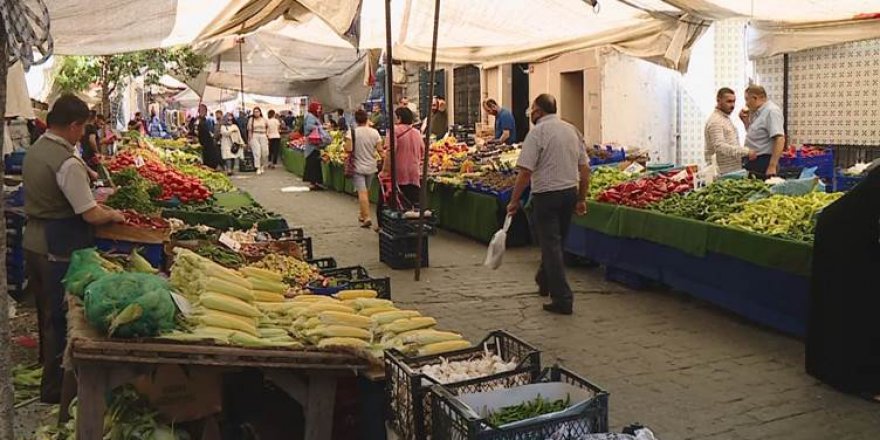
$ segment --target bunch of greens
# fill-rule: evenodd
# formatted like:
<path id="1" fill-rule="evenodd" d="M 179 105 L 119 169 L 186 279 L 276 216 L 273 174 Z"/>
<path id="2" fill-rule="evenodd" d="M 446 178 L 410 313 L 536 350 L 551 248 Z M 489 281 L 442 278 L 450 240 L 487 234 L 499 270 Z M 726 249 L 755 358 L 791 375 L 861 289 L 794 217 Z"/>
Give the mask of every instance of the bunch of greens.
<path id="1" fill-rule="evenodd" d="M 530 419 L 545 414 L 561 411 L 570 406 L 570 396 L 566 396 L 566 399 L 560 399 L 553 401 L 545 399 L 539 394 L 534 400 L 527 401 L 518 405 L 505 407 L 490 413 L 487 418 L 489 423 L 496 427 L 520 421 Z"/>
<path id="2" fill-rule="evenodd" d="M 146 214 L 152 214 L 158 211 L 152 200 L 160 196 L 162 191 L 161 187 L 151 182 L 140 175 L 135 168 L 129 167 L 115 173 L 112 177 L 114 183 L 117 187 L 116 191 L 107 198 L 106 205 L 116 209 L 127 209 Z"/>
<path id="3" fill-rule="evenodd" d="M 674 194 L 651 206 L 651 209 L 670 215 L 705 221 L 712 221 L 739 211 L 745 202 L 757 194 L 769 194 L 769 186 L 762 181 L 751 179 L 724 179 L 716 182 L 703 189 L 683 194 Z"/>
<path id="4" fill-rule="evenodd" d="M 717 223 L 753 232 L 791 240 L 812 242 L 816 215 L 826 206 L 838 199 L 844 193 L 826 193 L 814 192 L 801 196 L 773 195 L 767 198 L 745 203 L 739 212 L 717 219 Z"/>

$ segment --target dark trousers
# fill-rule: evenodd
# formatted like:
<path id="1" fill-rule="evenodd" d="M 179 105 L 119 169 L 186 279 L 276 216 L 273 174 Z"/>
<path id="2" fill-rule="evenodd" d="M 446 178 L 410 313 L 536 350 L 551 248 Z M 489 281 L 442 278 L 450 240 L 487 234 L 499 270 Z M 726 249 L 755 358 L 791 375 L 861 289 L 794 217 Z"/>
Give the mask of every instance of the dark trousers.
<path id="1" fill-rule="evenodd" d="M 273 165 L 277 165 L 278 160 L 279 158 L 280 152 L 281 138 L 275 138 L 273 139 L 269 139 L 269 160 Z"/>
<path id="2" fill-rule="evenodd" d="M 573 300 L 573 295 L 565 275 L 563 256 L 563 239 L 567 236 L 577 201 L 577 190 L 573 188 L 564 190 L 536 194 L 532 194 L 533 218 L 541 251 L 541 264 L 536 277 L 537 282 L 549 291 L 553 303 L 566 307 L 571 307 Z"/>
<path id="3" fill-rule="evenodd" d="M 28 274 L 28 286 L 35 298 L 39 331 L 40 353 L 40 360 L 43 367 L 40 396 L 42 401 L 46 403 L 59 403 L 61 394 L 63 373 L 62 368 L 62 361 L 67 339 L 66 303 L 64 297 L 64 290 L 61 282 L 67 263 L 50 262 L 47 256 L 33 252 L 27 251 L 25 255 Z"/>
<path id="4" fill-rule="evenodd" d="M 749 161 L 747 157 L 743 162 L 744 167 L 749 173 L 752 176 L 762 180 L 767 178 L 766 174 L 770 163 L 771 155 L 767 154 L 757 156 L 754 161 Z"/>

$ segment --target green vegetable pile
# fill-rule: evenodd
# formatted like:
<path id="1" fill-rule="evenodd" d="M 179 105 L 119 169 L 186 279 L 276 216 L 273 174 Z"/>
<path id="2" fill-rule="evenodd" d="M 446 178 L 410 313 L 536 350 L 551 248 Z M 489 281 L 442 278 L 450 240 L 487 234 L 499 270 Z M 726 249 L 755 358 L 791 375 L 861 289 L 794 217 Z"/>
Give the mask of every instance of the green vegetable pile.
<path id="1" fill-rule="evenodd" d="M 112 208 L 122 210 L 126 209 L 135 211 L 144 214 L 151 214 L 156 212 L 157 208 L 152 200 L 161 194 L 161 188 L 141 176 L 134 167 L 129 167 L 118 172 L 112 176 L 113 181 L 117 188 L 115 192 L 107 198 L 106 205 Z"/>
<path id="2" fill-rule="evenodd" d="M 13 367 L 14 402 L 19 403 L 37 397 L 40 393 L 40 385 L 42 377 L 42 367 L 38 365 L 29 367 L 25 365 L 17 365 Z"/>
<path id="3" fill-rule="evenodd" d="M 102 440 L 123 440 L 140 439 L 163 440 L 189 440 L 190 436 L 184 430 L 176 430 L 172 426 L 159 422 L 160 416 L 158 412 L 151 408 L 148 402 L 139 395 L 132 385 L 126 385 L 114 390 L 111 394 L 105 414 Z M 72 418 L 63 425 L 52 424 L 39 428 L 35 434 L 35 440 L 76 440 L 76 419 Z M 76 399 L 71 404 L 70 414 L 76 415 Z"/>
<path id="4" fill-rule="evenodd" d="M 598 167 L 591 171 L 589 199 L 593 200 L 604 191 L 619 184 L 632 179 L 635 177 L 618 169 L 614 166 L 604 166 Z"/>
<path id="5" fill-rule="evenodd" d="M 490 424 L 497 427 L 507 424 L 529 419 L 542 415 L 564 410 L 570 406 L 570 395 L 563 399 L 552 401 L 545 399 L 539 395 L 533 400 L 527 401 L 515 406 L 504 407 L 497 411 L 490 413 L 487 418 Z"/>
<path id="6" fill-rule="evenodd" d="M 218 240 L 220 233 L 215 229 L 203 226 L 196 226 L 194 227 L 186 227 L 175 232 L 171 235 L 171 239 L 177 241 L 208 240 Z"/>
<path id="7" fill-rule="evenodd" d="M 212 244 L 205 244 L 195 250 L 196 253 L 201 256 L 209 259 L 225 267 L 237 269 L 246 263 L 243 257 L 239 254 L 225 247 Z"/>
<path id="8" fill-rule="evenodd" d="M 183 163 L 179 163 L 174 166 L 182 173 L 188 176 L 197 178 L 214 193 L 230 192 L 236 189 L 228 177 L 223 173 L 214 171 L 203 166 Z"/>
<path id="9" fill-rule="evenodd" d="M 717 223 L 753 232 L 797 241 L 812 242 L 815 225 L 815 216 L 826 206 L 838 199 L 843 193 L 826 193 L 814 192 L 801 196 L 774 195 L 767 198 L 745 203 L 742 207 L 741 211 L 715 220 Z"/>
<path id="10" fill-rule="evenodd" d="M 88 248 L 75 251 L 71 254 L 70 264 L 66 273 L 62 281 L 67 292 L 81 298 L 83 297 L 86 287 L 93 282 L 98 280 L 111 273 L 123 271 L 123 267 L 101 256 L 95 248 Z"/>
<path id="11" fill-rule="evenodd" d="M 739 211 L 744 203 L 752 196 L 761 193 L 769 193 L 769 186 L 762 181 L 753 179 L 728 179 L 718 181 L 701 190 L 694 191 L 684 194 L 672 194 L 650 208 L 666 214 L 698 220 L 711 221 Z"/>
<path id="12" fill-rule="evenodd" d="M 110 336 L 126 338 L 135 337 L 152 337 L 171 330 L 175 327 L 176 307 L 170 295 L 170 286 L 165 279 L 152 274 L 123 272 L 109 274 L 93 282 L 86 287 L 84 298 L 85 315 L 88 322 L 97 329 Z"/>

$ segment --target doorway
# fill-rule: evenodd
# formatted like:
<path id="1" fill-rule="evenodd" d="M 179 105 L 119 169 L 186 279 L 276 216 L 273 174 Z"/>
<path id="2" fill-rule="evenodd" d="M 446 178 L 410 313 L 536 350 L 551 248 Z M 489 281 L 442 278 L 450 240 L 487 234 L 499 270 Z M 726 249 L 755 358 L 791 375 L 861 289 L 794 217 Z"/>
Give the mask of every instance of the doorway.
<path id="1" fill-rule="evenodd" d="M 562 73 L 560 79 L 560 117 L 564 120 L 572 124 L 584 133 L 584 71 L 576 71 Z"/>
<path id="2" fill-rule="evenodd" d="M 518 143 L 523 141 L 530 128 L 529 122 L 526 113 L 530 106 L 529 97 L 529 79 L 528 75 L 529 65 L 525 63 L 513 64 L 512 69 L 512 97 L 511 110 L 514 116 L 517 138 L 513 140 Z"/>

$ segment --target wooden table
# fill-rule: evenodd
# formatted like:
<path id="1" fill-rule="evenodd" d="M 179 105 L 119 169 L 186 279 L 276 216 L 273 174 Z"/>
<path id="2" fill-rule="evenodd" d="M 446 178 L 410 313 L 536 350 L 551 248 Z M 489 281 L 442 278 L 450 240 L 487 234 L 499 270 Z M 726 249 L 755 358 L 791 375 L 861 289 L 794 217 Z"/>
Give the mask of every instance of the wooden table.
<path id="1" fill-rule="evenodd" d="M 106 407 L 105 396 L 107 392 L 130 381 L 140 375 L 152 372 L 158 365 L 169 364 L 222 368 L 235 367 L 261 368 L 264 375 L 301 404 L 304 410 L 305 428 L 305 440 L 322 440 L 331 438 L 337 379 L 343 376 L 356 375 L 367 371 L 369 365 L 367 361 L 352 354 L 309 350 L 263 349 L 173 342 L 158 339 L 142 340 L 109 339 L 100 335 L 85 321 L 82 308 L 77 299 L 69 302 L 68 321 L 69 331 L 65 365 L 77 373 L 77 440 L 100 440 L 103 434 L 103 419 Z"/>

